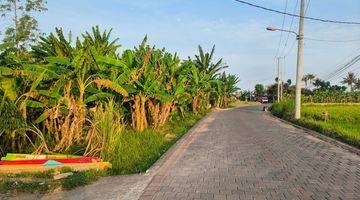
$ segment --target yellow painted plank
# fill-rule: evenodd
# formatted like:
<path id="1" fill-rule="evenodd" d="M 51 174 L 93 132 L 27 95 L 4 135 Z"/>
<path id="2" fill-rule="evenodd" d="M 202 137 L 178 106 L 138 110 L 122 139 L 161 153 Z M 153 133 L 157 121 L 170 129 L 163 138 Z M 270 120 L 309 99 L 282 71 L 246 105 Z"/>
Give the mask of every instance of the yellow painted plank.
<path id="1" fill-rule="evenodd" d="M 2 160 L 26 160 L 43 159 L 56 159 L 73 158 L 77 158 L 82 156 L 69 155 L 61 154 L 48 155 L 44 155 L 38 154 L 40 155 L 34 154 L 19 154 L 9 153 L 5 156 L 7 157 L 2 157 L 1 161 Z"/>

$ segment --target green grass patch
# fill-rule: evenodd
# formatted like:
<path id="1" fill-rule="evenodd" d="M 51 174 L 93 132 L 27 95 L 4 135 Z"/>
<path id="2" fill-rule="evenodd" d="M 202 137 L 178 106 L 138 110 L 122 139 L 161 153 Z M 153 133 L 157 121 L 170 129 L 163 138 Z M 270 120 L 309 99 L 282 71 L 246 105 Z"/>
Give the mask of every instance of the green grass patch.
<path id="1" fill-rule="evenodd" d="M 187 112 L 183 118 L 174 115 L 167 125 L 156 130 L 150 128 L 141 133 L 136 132 L 131 129 L 123 131 L 116 139 L 112 141 L 103 160 L 111 162 L 114 167 L 106 171 L 100 171 L 92 170 L 80 172 L 73 172 L 73 175 L 63 179 L 58 180 L 54 180 L 55 171 L 51 171 L 36 173 L 2 174 L 0 174 L 0 193 L 10 193 L 25 192 L 30 193 L 39 192 L 44 193 L 56 190 L 68 190 L 80 186 L 86 185 L 102 177 L 110 175 L 129 174 L 144 172 L 150 167 L 182 136 L 198 121 L 205 116 L 208 111 L 196 115 Z M 70 172 L 72 170 L 66 167 L 59 170 L 60 173 Z"/>
<path id="2" fill-rule="evenodd" d="M 104 158 L 104 160 L 111 162 L 113 166 L 109 173 L 114 174 L 128 174 L 144 172 L 155 162 L 158 160 L 161 155 L 165 152 L 184 134 L 199 120 L 207 113 L 202 113 L 198 115 L 187 113 L 184 118 L 179 118 L 171 120 L 167 125 L 156 130 L 152 129 L 148 129 L 141 133 L 138 133 L 130 129 L 123 132 L 112 144 L 111 150 Z"/>
<path id="3" fill-rule="evenodd" d="M 101 177 L 105 176 L 108 173 L 105 171 L 87 170 L 89 171 L 77 172 L 72 172 L 72 175 L 63 179 L 58 180 L 54 180 L 55 171 L 51 171 L 34 173 L 4 174 L 0 174 L 0 193 L 9 193 L 28 192 L 26 193 L 43 192 L 41 193 L 49 192 L 60 189 L 65 190 L 71 189 L 80 186 L 85 185 L 93 181 L 97 180 Z"/>
<path id="4" fill-rule="evenodd" d="M 295 120 L 292 118 L 293 116 L 294 105 L 292 101 L 285 101 L 287 102 L 276 103 L 271 107 L 271 111 L 274 115 L 297 124 L 316 131 L 328 136 L 359 148 L 360 146 L 360 105 L 356 104 L 312 104 L 302 105 L 302 116 L 300 120 Z M 324 111 L 327 111 L 329 116 L 329 121 L 324 121 L 322 116 Z"/>

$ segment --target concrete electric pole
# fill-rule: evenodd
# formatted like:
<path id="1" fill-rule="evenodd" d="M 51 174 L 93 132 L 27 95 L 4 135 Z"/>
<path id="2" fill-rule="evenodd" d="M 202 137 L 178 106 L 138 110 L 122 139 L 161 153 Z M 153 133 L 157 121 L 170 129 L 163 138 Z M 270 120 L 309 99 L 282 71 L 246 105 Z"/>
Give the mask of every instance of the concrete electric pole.
<path id="1" fill-rule="evenodd" d="M 280 57 L 277 57 L 277 102 L 280 102 Z"/>
<path id="2" fill-rule="evenodd" d="M 283 101 L 283 88 L 284 84 L 283 77 L 283 70 L 281 70 L 280 75 L 281 76 L 280 81 L 281 79 L 280 84 L 280 101 Z"/>
<path id="3" fill-rule="evenodd" d="M 266 30 L 271 31 L 282 31 L 291 33 L 296 35 L 298 42 L 297 63 L 296 83 L 295 94 L 295 113 L 294 118 L 298 120 L 301 116 L 301 91 L 302 71 L 302 42 L 303 38 L 304 18 L 305 14 L 304 13 L 305 4 L 305 0 L 301 0 L 299 26 L 299 30 L 297 34 L 295 31 L 289 30 L 280 29 L 272 27 L 267 27 Z M 279 100 L 279 92 L 280 94 L 279 87 L 280 83 L 279 82 L 279 66 L 278 69 L 278 102 Z"/>
<path id="4" fill-rule="evenodd" d="M 305 0 L 301 0 L 300 12 L 299 27 L 299 31 L 297 37 L 298 43 L 297 62 L 296 84 L 295 97 L 295 114 L 294 118 L 296 119 L 300 119 L 301 115 L 301 91 L 302 71 L 302 42 L 303 38 L 304 18 L 304 14 Z"/>
<path id="5" fill-rule="evenodd" d="M 284 77 L 284 69 L 285 57 L 280 57 L 280 61 L 281 61 L 282 58 L 282 62 L 278 62 L 281 64 L 279 64 L 280 68 L 279 78 L 280 80 L 280 101 L 283 101 L 283 93 Z"/>

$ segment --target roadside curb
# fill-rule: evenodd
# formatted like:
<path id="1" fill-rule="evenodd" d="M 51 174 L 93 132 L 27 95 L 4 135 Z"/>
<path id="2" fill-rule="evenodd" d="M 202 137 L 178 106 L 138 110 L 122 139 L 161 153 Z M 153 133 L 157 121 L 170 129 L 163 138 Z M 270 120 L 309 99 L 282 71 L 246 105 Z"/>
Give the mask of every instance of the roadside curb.
<path id="1" fill-rule="evenodd" d="M 167 159 L 171 157 L 175 150 L 185 141 L 192 135 L 194 134 L 194 132 L 200 124 L 213 114 L 217 110 L 212 110 L 208 113 L 201 119 L 197 122 L 185 133 L 163 154 L 145 173 L 142 174 L 155 173 L 156 173 L 158 169 L 162 166 Z"/>
<path id="2" fill-rule="evenodd" d="M 268 112 L 267 115 L 282 122 L 302 130 L 306 133 L 323 141 L 334 145 L 347 151 L 355 154 L 359 156 L 360 156 L 360 149 L 357 148 L 342 142 L 327 136 L 315 131 L 301 126 L 285 120 L 273 115 L 271 112 Z"/>
<path id="3" fill-rule="evenodd" d="M 152 176 L 150 181 L 144 189 L 139 198 L 140 199 L 151 199 L 155 193 L 158 186 L 162 181 L 165 177 L 166 174 L 172 165 L 183 155 L 183 151 L 185 151 L 187 146 L 191 144 L 194 137 L 199 126 L 216 112 L 216 110 L 212 110 L 208 113 L 194 125 L 180 138 L 154 163 L 146 173 Z"/>

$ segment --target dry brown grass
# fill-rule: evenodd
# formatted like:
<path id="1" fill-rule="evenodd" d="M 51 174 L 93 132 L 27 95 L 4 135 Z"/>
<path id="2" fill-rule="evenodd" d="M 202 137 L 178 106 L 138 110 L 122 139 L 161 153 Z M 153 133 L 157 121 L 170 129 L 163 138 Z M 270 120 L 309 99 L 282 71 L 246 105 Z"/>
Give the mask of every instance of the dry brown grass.
<path id="1" fill-rule="evenodd" d="M 251 106 L 261 105 L 260 104 L 259 102 L 253 102 L 243 101 L 237 100 L 237 101 L 230 103 L 230 105 L 228 106 L 236 108 L 240 107 Z"/>

